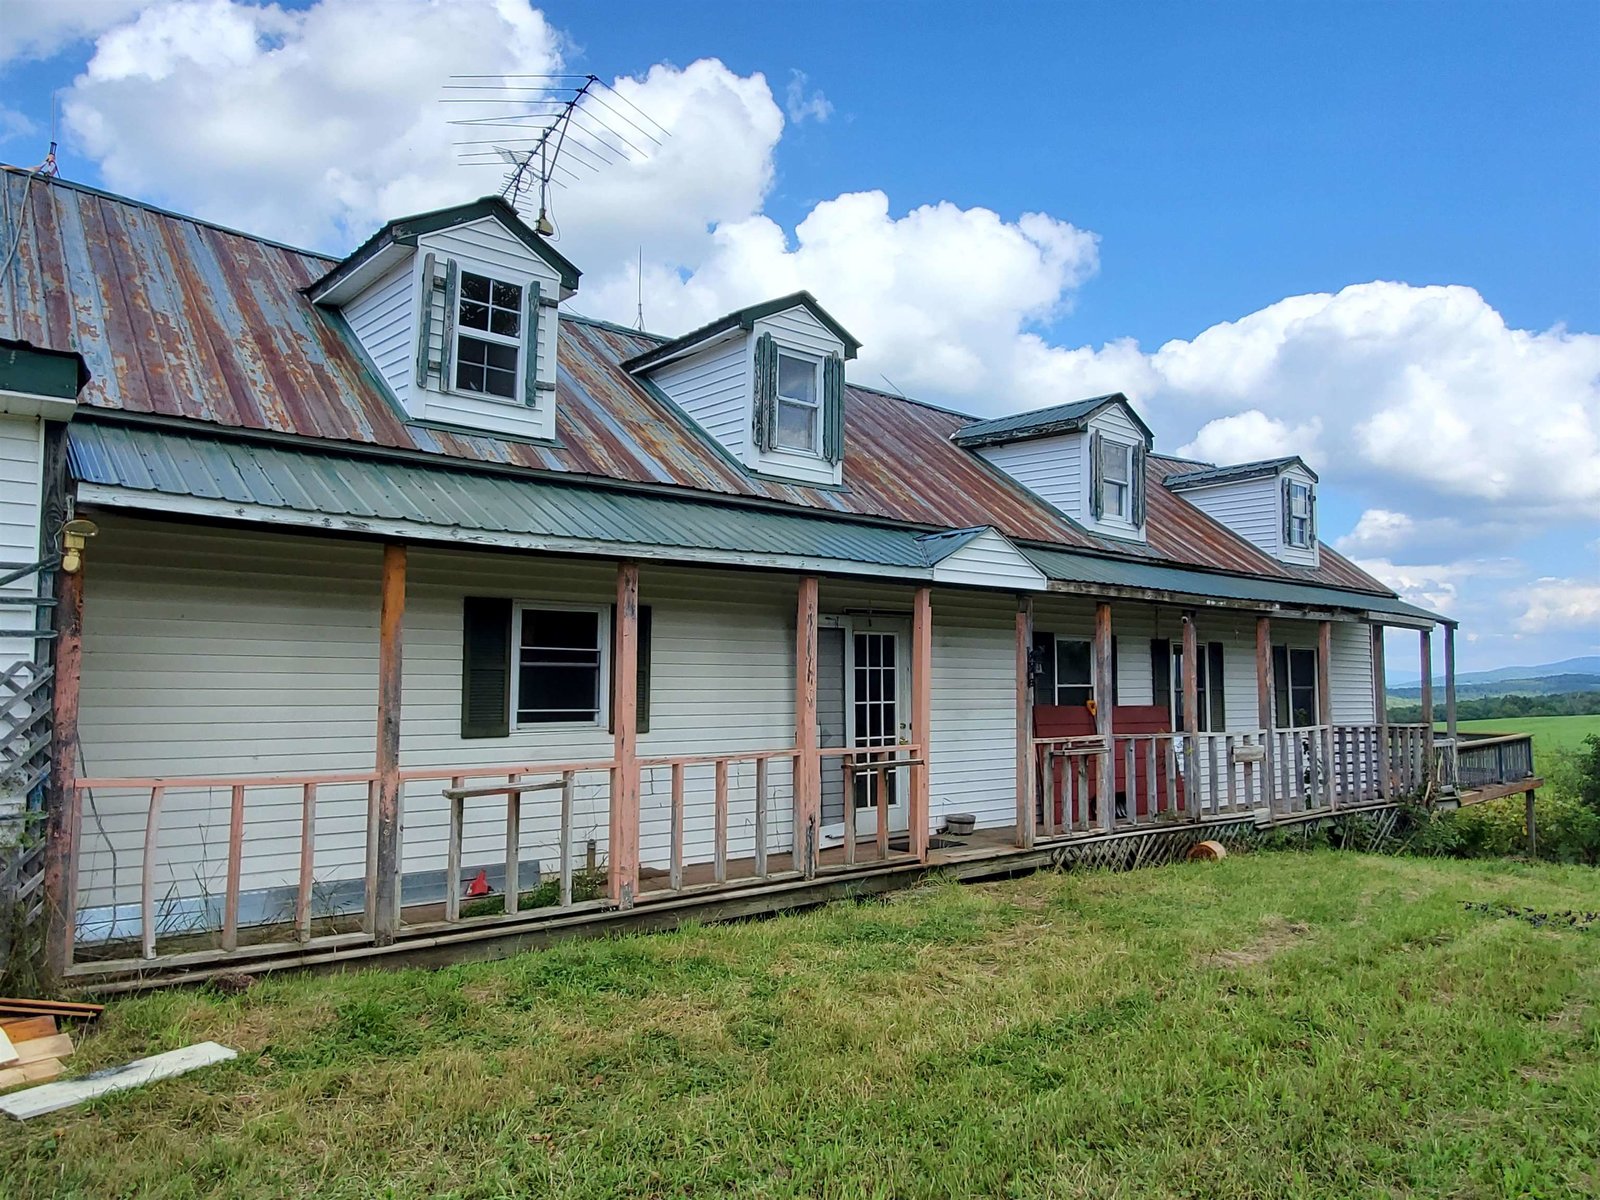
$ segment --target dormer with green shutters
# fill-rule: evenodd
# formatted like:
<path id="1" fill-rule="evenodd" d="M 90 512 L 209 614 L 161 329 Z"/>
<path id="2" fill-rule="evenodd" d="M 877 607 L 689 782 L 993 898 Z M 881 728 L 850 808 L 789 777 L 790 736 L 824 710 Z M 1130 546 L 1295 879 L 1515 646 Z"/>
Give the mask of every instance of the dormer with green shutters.
<path id="1" fill-rule="evenodd" d="M 855 356 L 860 344 L 807 293 L 801 292 L 736 311 L 632 359 L 626 366 L 634 375 L 674 404 L 710 438 L 751 473 L 802 484 L 840 486 L 845 449 L 845 361 Z"/>
<path id="2" fill-rule="evenodd" d="M 559 305 L 575 293 L 580 272 L 499 197 L 392 221 L 306 291 L 313 301 L 343 321 L 375 371 L 413 422 L 529 440 L 554 439 Z"/>
<path id="3" fill-rule="evenodd" d="M 1290 565 L 1318 567 L 1320 559 L 1317 525 L 1317 475 L 1300 457 L 1291 456 L 1222 466 L 1197 464 L 1166 476 L 1165 486 L 1268 554 Z"/>
<path id="4" fill-rule="evenodd" d="M 969 424 L 953 434 L 952 441 L 989 461 L 1067 516 L 1095 532 L 1116 538 L 1142 542 L 1146 535 L 1146 458 L 1154 440 L 1151 431 L 1124 395 L 1115 393 Z"/>

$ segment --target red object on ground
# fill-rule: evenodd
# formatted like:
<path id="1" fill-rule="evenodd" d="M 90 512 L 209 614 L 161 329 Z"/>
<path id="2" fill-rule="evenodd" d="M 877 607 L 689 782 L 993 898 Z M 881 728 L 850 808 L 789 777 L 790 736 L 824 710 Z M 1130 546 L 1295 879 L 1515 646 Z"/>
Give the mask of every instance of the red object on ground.
<path id="1" fill-rule="evenodd" d="M 1094 716 L 1082 705 L 1066 706 L 1037 705 L 1033 711 L 1036 738 L 1092 737 L 1097 731 Z M 1095 820 L 1092 797 L 1098 777 L 1100 758 L 1092 755 L 1087 761 L 1088 794 L 1080 797 L 1076 778 L 1064 778 L 1065 761 L 1058 759 L 1054 765 L 1055 823 L 1064 825 L 1066 804 L 1081 805 L 1088 810 L 1073 813 L 1076 821 Z M 1112 710 L 1113 736 L 1172 732 L 1170 714 L 1164 706 L 1118 706 Z M 1148 816 L 1148 764 L 1143 744 L 1136 747 L 1133 789 L 1136 815 Z M 1126 776 L 1125 743 L 1118 738 L 1114 746 L 1113 767 L 1116 794 L 1123 799 L 1118 810 L 1126 815 L 1126 798 L 1130 790 Z M 1170 743 L 1163 743 L 1158 749 L 1156 772 L 1156 796 L 1160 811 L 1169 811 L 1174 807 L 1167 793 L 1165 755 L 1170 752 Z M 1176 809 L 1185 808 L 1183 779 L 1176 778 Z"/>
<path id="2" fill-rule="evenodd" d="M 465 896 L 469 898 L 480 897 L 490 895 L 492 890 L 487 879 L 486 869 L 480 869 L 465 891 Z"/>

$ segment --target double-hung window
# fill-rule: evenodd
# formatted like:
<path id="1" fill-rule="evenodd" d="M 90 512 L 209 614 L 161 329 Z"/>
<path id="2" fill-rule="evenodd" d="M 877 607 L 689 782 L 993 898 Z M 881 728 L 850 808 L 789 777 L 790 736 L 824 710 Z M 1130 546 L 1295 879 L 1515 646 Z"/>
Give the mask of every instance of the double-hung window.
<path id="1" fill-rule="evenodd" d="M 1094 697 L 1092 644 L 1089 640 L 1058 637 L 1055 642 L 1056 668 L 1055 705 L 1084 705 Z"/>
<path id="2" fill-rule="evenodd" d="M 1273 658 L 1277 724 L 1279 728 L 1303 728 L 1316 725 L 1319 719 L 1318 704 L 1317 653 L 1312 649 L 1281 645 L 1273 647 Z"/>
<path id="3" fill-rule="evenodd" d="M 1196 669 L 1197 727 L 1201 732 L 1220 732 L 1226 727 L 1221 679 L 1223 652 L 1222 643 L 1203 643 L 1198 646 Z M 1184 709 L 1184 672 L 1186 668 L 1181 645 L 1173 645 L 1171 649 L 1170 702 L 1174 729 L 1180 731 L 1186 728 Z"/>
<path id="4" fill-rule="evenodd" d="M 821 453 L 821 379 L 822 363 L 817 360 L 780 350 L 777 357 L 776 433 L 775 446 L 780 449 L 814 454 Z"/>
<path id="5" fill-rule="evenodd" d="M 477 393 L 514 401 L 518 398 L 519 365 L 522 345 L 524 288 L 519 284 L 494 279 L 485 275 L 464 271 L 460 275 L 454 366 L 455 389 L 462 392 Z"/>
<path id="6" fill-rule="evenodd" d="M 1132 468 L 1133 446 L 1101 438 L 1099 443 L 1103 517 L 1123 521 L 1132 521 Z"/>
<path id="7" fill-rule="evenodd" d="M 608 621 L 606 612 L 598 608 L 519 605 L 515 610 L 512 697 L 515 724 L 599 723 L 606 709 Z"/>
<path id="8" fill-rule="evenodd" d="M 1291 481 L 1288 488 L 1288 499 L 1289 507 L 1288 522 L 1289 544 L 1298 547 L 1309 547 L 1311 540 L 1311 491 L 1309 485 Z"/>

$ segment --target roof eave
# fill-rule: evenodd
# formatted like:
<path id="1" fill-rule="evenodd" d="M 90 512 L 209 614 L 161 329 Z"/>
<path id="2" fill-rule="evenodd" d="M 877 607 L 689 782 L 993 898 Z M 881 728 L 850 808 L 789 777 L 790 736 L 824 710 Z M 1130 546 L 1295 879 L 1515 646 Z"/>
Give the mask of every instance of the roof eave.
<path id="1" fill-rule="evenodd" d="M 416 247 L 419 237 L 493 217 L 560 275 L 564 294 L 577 291 L 581 274 L 577 267 L 523 221 L 514 208 L 501 197 L 489 196 L 475 201 L 397 219 L 389 222 L 318 280 L 307 286 L 305 292 L 314 303 L 326 303 L 343 290 L 342 285 L 390 246 Z"/>
<path id="2" fill-rule="evenodd" d="M 824 309 L 808 291 L 803 290 L 733 311 L 681 336 L 623 362 L 623 368 L 632 373 L 647 371 L 693 352 L 721 336 L 734 330 L 753 331 L 756 322 L 795 307 L 804 307 L 843 344 L 845 359 L 855 359 L 862 344 Z"/>

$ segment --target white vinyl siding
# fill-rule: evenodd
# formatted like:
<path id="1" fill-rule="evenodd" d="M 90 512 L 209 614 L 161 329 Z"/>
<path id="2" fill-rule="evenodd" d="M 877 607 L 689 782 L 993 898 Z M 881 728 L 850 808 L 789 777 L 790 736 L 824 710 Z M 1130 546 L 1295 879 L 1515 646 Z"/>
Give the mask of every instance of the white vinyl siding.
<path id="1" fill-rule="evenodd" d="M 935 583 L 1031 590 L 1043 590 L 1046 585 L 1044 575 L 1005 538 L 993 530 L 986 530 L 933 566 Z"/>
<path id="2" fill-rule="evenodd" d="M 409 403 L 415 379 L 417 305 L 414 298 L 414 271 L 408 261 L 394 267 L 376 282 L 343 307 L 343 314 L 352 332 L 378 372 L 402 404 Z"/>
<path id="3" fill-rule="evenodd" d="M 736 459 L 743 456 L 750 438 L 751 415 L 750 397 L 751 387 L 745 339 L 741 336 L 714 345 L 682 360 L 665 365 L 649 376 L 657 386 L 711 437 Z"/>
<path id="4" fill-rule="evenodd" d="M 80 720 L 80 776 L 245 775 L 370 769 L 374 754 L 380 548 L 372 543 L 245 533 L 96 513 L 101 532 L 91 545 L 86 576 Z M 158 902 L 176 896 L 221 898 L 228 845 L 229 789 L 172 789 L 164 800 L 155 879 Z M 85 795 L 79 903 L 92 908 L 117 900 L 136 905 L 148 792 L 98 790 Z M 242 890 L 292 887 L 298 867 L 299 789 L 257 789 L 248 793 Z M 318 880 L 359 877 L 363 869 L 367 807 L 365 785 L 326 785 L 320 790 L 316 870 Z"/>
<path id="5" fill-rule="evenodd" d="M 946 813 L 974 813 L 981 828 L 1015 824 L 1016 725 L 1015 598 L 935 590 L 931 597 L 933 622 L 932 733 L 929 786 L 931 823 L 936 829 Z"/>
<path id="6" fill-rule="evenodd" d="M 1227 528 L 1268 554 L 1276 556 L 1280 550 L 1279 492 L 1281 485 L 1278 475 L 1269 475 L 1264 477 L 1182 490 L 1177 494 Z"/>
<path id="7" fill-rule="evenodd" d="M 1088 439 L 1081 433 L 1070 434 L 980 447 L 978 454 L 1054 507 L 1073 519 L 1080 520 L 1087 514 L 1087 501 L 1083 490 L 1086 473 L 1084 446 Z"/>
<path id="8" fill-rule="evenodd" d="M 43 422 L 39 417 L 0 414 L 0 562 L 22 565 L 36 562 L 40 559 L 43 450 Z M 13 842 L 17 832 L 12 820 L 21 809 L 26 798 L 0 786 L 0 847 Z M 8 636 L 0 640 L 0 671 L 11 670 L 17 663 L 33 661 L 35 645 L 32 639 Z M 0 606 L 0 629 L 35 629 L 35 606 L 21 604 Z M 20 596 L 37 595 L 41 580 L 37 574 L 29 574 L 3 587 L 4 594 Z M 30 710 L 18 704 L 13 715 L 24 719 Z M 19 686 L 27 683 L 31 672 L 17 679 Z M 48 706 L 48 692 L 37 703 Z"/>

